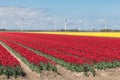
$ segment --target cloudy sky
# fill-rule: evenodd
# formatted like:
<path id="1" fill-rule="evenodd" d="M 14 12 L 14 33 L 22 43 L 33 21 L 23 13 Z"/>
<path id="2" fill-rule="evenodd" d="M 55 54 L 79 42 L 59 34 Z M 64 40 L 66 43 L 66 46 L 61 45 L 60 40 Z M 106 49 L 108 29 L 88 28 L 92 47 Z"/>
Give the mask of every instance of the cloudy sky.
<path id="1" fill-rule="evenodd" d="M 119 6 L 120 0 L 0 0 L 0 28 L 15 29 L 50 29 L 48 30 L 55 29 L 64 29 L 64 23 L 66 18 L 67 20 L 67 29 L 91 29 L 93 28 L 98 29 L 105 28 L 105 23 L 107 24 L 106 27 L 109 28 L 113 28 L 120 29 L 120 4 Z"/>

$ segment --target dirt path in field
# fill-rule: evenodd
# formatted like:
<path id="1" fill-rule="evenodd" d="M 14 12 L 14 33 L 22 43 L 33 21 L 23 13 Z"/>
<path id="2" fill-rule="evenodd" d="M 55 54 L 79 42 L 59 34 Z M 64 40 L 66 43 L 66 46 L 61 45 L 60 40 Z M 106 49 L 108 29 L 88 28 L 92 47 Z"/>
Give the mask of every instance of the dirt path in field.
<path id="1" fill-rule="evenodd" d="M 65 68 L 59 65 L 57 65 L 57 70 L 58 68 L 59 75 L 49 71 L 50 72 L 46 71 L 43 71 L 41 75 L 42 75 L 42 79 L 45 80 L 120 80 L 120 68 L 109 69 L 103 70 L 96 70 L 96 75 L 94 78 L 90 72 L 90 76 L 88 77 L 84 76 L 84 74 L 82 73 L 72 72 L 69 70 L 68 70 Z"/>
<path id="2" fill-rule="evenodd" d="M 116 68 L 103 70 L 96 70 L 96 75 L 94 78 L 91 73 L 90 73 L 89 77 L 84 76 L 84 74 L 82 73 L 72 72 L 66 69 L 65 68 L 58 65 L 57 68 L 58 68 L 58 72 L 60 73 L 63 78 L 64 76 L 64 80 L 120 80 L 120 68 Z"/>
<path id="3" fill-rule="evenodd" d="M 59 74 L 55 73 L 51 71 L 42 71 L 41 75 L 37 73 L 34 71 L 33 71 L 25 64 L 17 57 L 8 49 L 5 47 L 0 41 L 0 45 L 1 43 L 3 46 L 4 47 L 20 62 L 21 66 L 26 73 L 26 77 L 19 77 L 16 79 L 13 78 L 13 77 L 9 79 L 8 79 L 4 76 L 0 76 L 0 80 L 120 80 L 120 68 L 109 69 L 103 70 L 96 70 L 96 75 L 94 78 L 90 73 L 90 76 L 89 77 L 85 77 L 83 73 L 71 72 L 71 71 L 66 69 L 66 68 L 59 65 L 56 65 Z"/>

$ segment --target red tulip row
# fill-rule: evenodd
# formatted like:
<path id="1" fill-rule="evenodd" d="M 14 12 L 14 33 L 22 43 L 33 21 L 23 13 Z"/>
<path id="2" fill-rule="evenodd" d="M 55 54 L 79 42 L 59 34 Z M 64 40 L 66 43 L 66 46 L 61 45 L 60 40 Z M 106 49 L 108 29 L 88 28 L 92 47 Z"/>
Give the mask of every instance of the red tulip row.
<path id="1" fill-rule="evenodd" d="M 0 65 L 2 65 L 6 67 L 10 66 L 13 67 L 20 66 L 20 63 L 16 60 L 17 59 L 13 57 L 1 44 L 0 46 Z"/>
<path id="2" fill-rule="evenodd" d="M 34 64 L 38 66 L 40 66 L 40 63 L 43 63 L 48 64 L 46 63 L 54 64 L 52 61 L 44 57 L 37 54 L 32 51 L 17 44 L 4 39 L 1 39 L 1 41 L 3 41 L 5 43 L 17 52 L 21 54 L 20 55 L 26 58 L 29 62 Z"/>
<path id="3" fill-rule="evenodd" d="M 10 54 L 0 43 L 0 75 L 6 75 L 8 79 L 9 78 L 11 77 L 9 76 L 15 76 L 13 77 L 17 78 L 17 76 L 25 76 L 25 74 L 20 65 L 19 61 Z"/>
<path id="4" fill-rule="evenodd" d="M 22 33 L 4 33 L 5 37 L 6 37 L 10 40 L 12 40 L 16 42 L 18 42 L 29 47 L 36 49 L 44 53 L 51 55 L 55 57 L 63 60 L 67 62 L 81 64 L 95 62 L 93 63 L 104 62 L 112 62 L 118 60 L 120 60 L 120 39 L 112 38 L 107 38 L 89 37 L 70 36 L 58 35 L 44 34 L 40 34 Z"/>

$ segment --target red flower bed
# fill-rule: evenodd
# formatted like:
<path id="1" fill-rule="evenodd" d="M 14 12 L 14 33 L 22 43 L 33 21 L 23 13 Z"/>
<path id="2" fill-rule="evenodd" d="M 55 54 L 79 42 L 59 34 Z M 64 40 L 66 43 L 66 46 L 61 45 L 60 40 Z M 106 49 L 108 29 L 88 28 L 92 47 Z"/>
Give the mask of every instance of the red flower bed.
<path id="1" fill-rule="evenodd" d="M 110 62 L 119 61 L 120 59 L 120 39 L 118 38 L 110 38 L 94 37 L 76 36 L 72 36 L 58 35 L 46 34 L 42 34 L 24 33 L 0 33 L 6 38 L 8 38 L 8 40 L 11 40 L 22 44 L 26 46 L 30 47 L 34 49 L 36 49 L 44 53 L 48 54 L 65 61 L 66 62 L 78 64 L 83 64 L 87 63 L 89 64 L 93 63 L 106 62 Z"/>
<path id="2" fill-rule="evenodd" d="M 14 67 L 17 66 L 20 66 L 20 63 L 16 60 L 17 59 L 13 57 L 1 44 L 0 47 L 0 64 L 6 67 L 9 66 L 13 67 L 12 66 Z"/>
<path id="3" fill-rule="evenodd" d="M 8 79 L 10 76 L 14 76 L 16 79 L 18 75 L 20 76 L 24 76 L 25 74 L 22 69 L 19 62 L 18 63 L 17 59 L 12 56 L 0 43 L 0 75 L 6 75 Z"/>
<path id="4" fill-rule="evenodd" d="M 15 50 L 15 51 L 21 53 L 19 54 L 26 58 L 29 62 L 37 65 L 38 66 L 40 66 L 40 62 L 41 64 L 42 62 L 46 64 L 49 63 L 54 64 L 52 61 L 44 57 L 37 54 L 30 50 L 19 45 L 12 42 L 5 40 L 1 40 L 4 42 L 9 46 Z"/>

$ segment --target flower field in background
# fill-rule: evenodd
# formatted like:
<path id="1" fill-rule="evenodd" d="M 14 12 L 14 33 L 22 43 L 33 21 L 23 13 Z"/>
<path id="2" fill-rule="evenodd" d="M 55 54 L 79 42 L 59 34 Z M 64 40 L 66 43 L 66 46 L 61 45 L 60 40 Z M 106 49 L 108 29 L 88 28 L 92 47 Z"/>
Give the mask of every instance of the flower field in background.
<path id="1" fill-rule="evenodd" d="M 120 38 L 111 38 L 111 36 L 107 37 L 106 38 L 104 34 L 104 37 L 87 36 L 83 36 L 63 35 L 43 33 L 39 34 L 33 33 L 29 33 L 11 32 L 1 32 L 0 35 L 0 40 L 5 43 L 13 49 L 18 52 L 23 56 L 29 61 L 37 65 L 39 65 L 40 61 L 45 62 L 45 63 L 51 61 L 49 62 L 56 63 L 62 65 L 70 70 L 79 72 L 84 71 L 84 72 L 91 71 L 93 74 L 95 69 L 103 69 L 108 68 L 119 67 L 120 65 Z M 39 51 L 39 53 L 31 52 L 33 51 L 29 50 L 27 48 L 31 49 L 38 51 Z M 43 57 L 41 57 L 41 53 Z M 23 47 L 28 47 L 26 48 Z M 45 59 L 48 58 L 50 59 Z M 53 61 L 55 62 L 52 62 Z"/>
<path id="2" fill-rule="evenodd" d="M 55 34 L 68 35 L 81 36 L 91 36 L 104 37 L 113 37 L 120 38 L 120 32 L 30 32 L 33 33 L 38 33 L 42 34 L 40 33 L 45 34 Z"/>
<path id="3" fill-rule="evenodd" d="M 19 75 L 23 76 L 24 72 L 23 72 L 21 67 L 19 61 L 15 60 L 17 59 L 13 57 L 1 44 L 0 47 L 0 75 L 6 75 L 9 79 L 10 76 L 14 76 L 15 78 Z"/>

